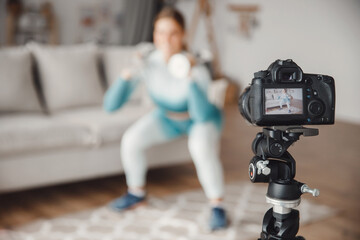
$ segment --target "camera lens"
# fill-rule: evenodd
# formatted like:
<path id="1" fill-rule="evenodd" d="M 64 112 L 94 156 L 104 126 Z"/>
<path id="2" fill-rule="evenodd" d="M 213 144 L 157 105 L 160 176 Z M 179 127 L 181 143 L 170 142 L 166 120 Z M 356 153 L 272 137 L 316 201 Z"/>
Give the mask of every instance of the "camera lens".
<path id="1" fill-rule="evenodd" d="M 245 119 L 251 123 L 251 117 L 249 109 L 249 93 L 250 89 L 249 87 L 244 90 L 244 92 L 240 95 L 239 100 L 238 107 L 241 114 Z"/>

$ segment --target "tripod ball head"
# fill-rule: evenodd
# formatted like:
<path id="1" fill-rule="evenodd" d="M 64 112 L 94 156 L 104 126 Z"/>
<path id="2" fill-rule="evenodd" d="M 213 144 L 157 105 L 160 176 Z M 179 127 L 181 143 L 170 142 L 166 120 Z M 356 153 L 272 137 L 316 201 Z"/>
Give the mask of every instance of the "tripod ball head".
<path id="1" fill-rule="evenodd" d="M 267 136 L 263 133 L 258 133 L 255 138 L 252 144 L 252 149 L 255 155 L 261 156 L 280 157 L 286 151 L 287 147 L 281 139 L 278 140 Z"/>

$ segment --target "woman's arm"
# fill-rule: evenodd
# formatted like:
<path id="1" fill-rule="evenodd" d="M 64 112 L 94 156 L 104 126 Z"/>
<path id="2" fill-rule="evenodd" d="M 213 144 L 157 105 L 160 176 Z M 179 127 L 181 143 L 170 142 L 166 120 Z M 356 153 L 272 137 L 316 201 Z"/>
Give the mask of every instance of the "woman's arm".
<path id="1" fill-rule="evenodd" d="M 193 68 L 191 78 L 192 80 L 189 87 L 189 97 L 188 104 L 190 117 L 195 121 L 199 122 L 203 122 L 207 121 L 212 118 L 216 115 L 220 113 L 219 109 L 214 105 L 210 103 L 207 95 L 207 91 L 208 87 L 212 80 L 208 71 L 205 66 L 198 66 Z"/>
<path id="2" fill-rule="evenodd" d="M 133 79 L 126 80 L 123 78 L 119 78 L 107 91 L 104 97 L 103 108 L 108 112 L 113 112 L 118 109 L 122 107 L 122 105 L 126 103 L 130 97 L 132 93 L 136 87 L 138 81 L 136 80 L 131 80 Z"/>

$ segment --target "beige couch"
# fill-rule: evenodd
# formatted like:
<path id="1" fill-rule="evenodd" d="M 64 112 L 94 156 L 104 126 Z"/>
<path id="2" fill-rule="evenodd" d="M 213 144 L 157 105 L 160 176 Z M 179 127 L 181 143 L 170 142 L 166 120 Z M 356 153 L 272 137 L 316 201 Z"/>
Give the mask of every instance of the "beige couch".
<path id="1" fill-rule="evenodd" d="M 106 113 L 102 108 L 102 100 L 105 89 L 117 78 L 120 69 L 130 64 L 135 47 L 107 47 L 101 48 L 92 44 L 52 47 L 35 44 L 30 44 L 25 47 L 0 49 L 0 192 L 5 192 L 93 178 L 118 174 L 123 172 L 119 153 L 121 137 L 127 127 L 153 108 L 141 86 L 129 101 L 121 110 L 112 114 Z M 168 165 L 189 161 L 190 157 L 186 145 L 187 139 L 183 137 L 174 141 L 151 148 L 148 152 L 149 167 Z M 226 87 L 226 81 L 216 81 L 210 89 L 211 98 L 218 106 L 222 106 Z"/>

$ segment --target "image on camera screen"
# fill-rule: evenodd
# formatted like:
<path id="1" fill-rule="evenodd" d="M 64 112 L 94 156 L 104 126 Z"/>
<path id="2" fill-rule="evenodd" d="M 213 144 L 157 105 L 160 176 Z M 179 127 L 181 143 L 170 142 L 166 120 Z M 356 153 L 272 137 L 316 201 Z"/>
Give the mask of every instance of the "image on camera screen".
<path id="1" fill-rule="evenodd" d="M 302 88 L 265 88 L 265 115 L 282 115 L 303 114 L 303 92 Z"/>

